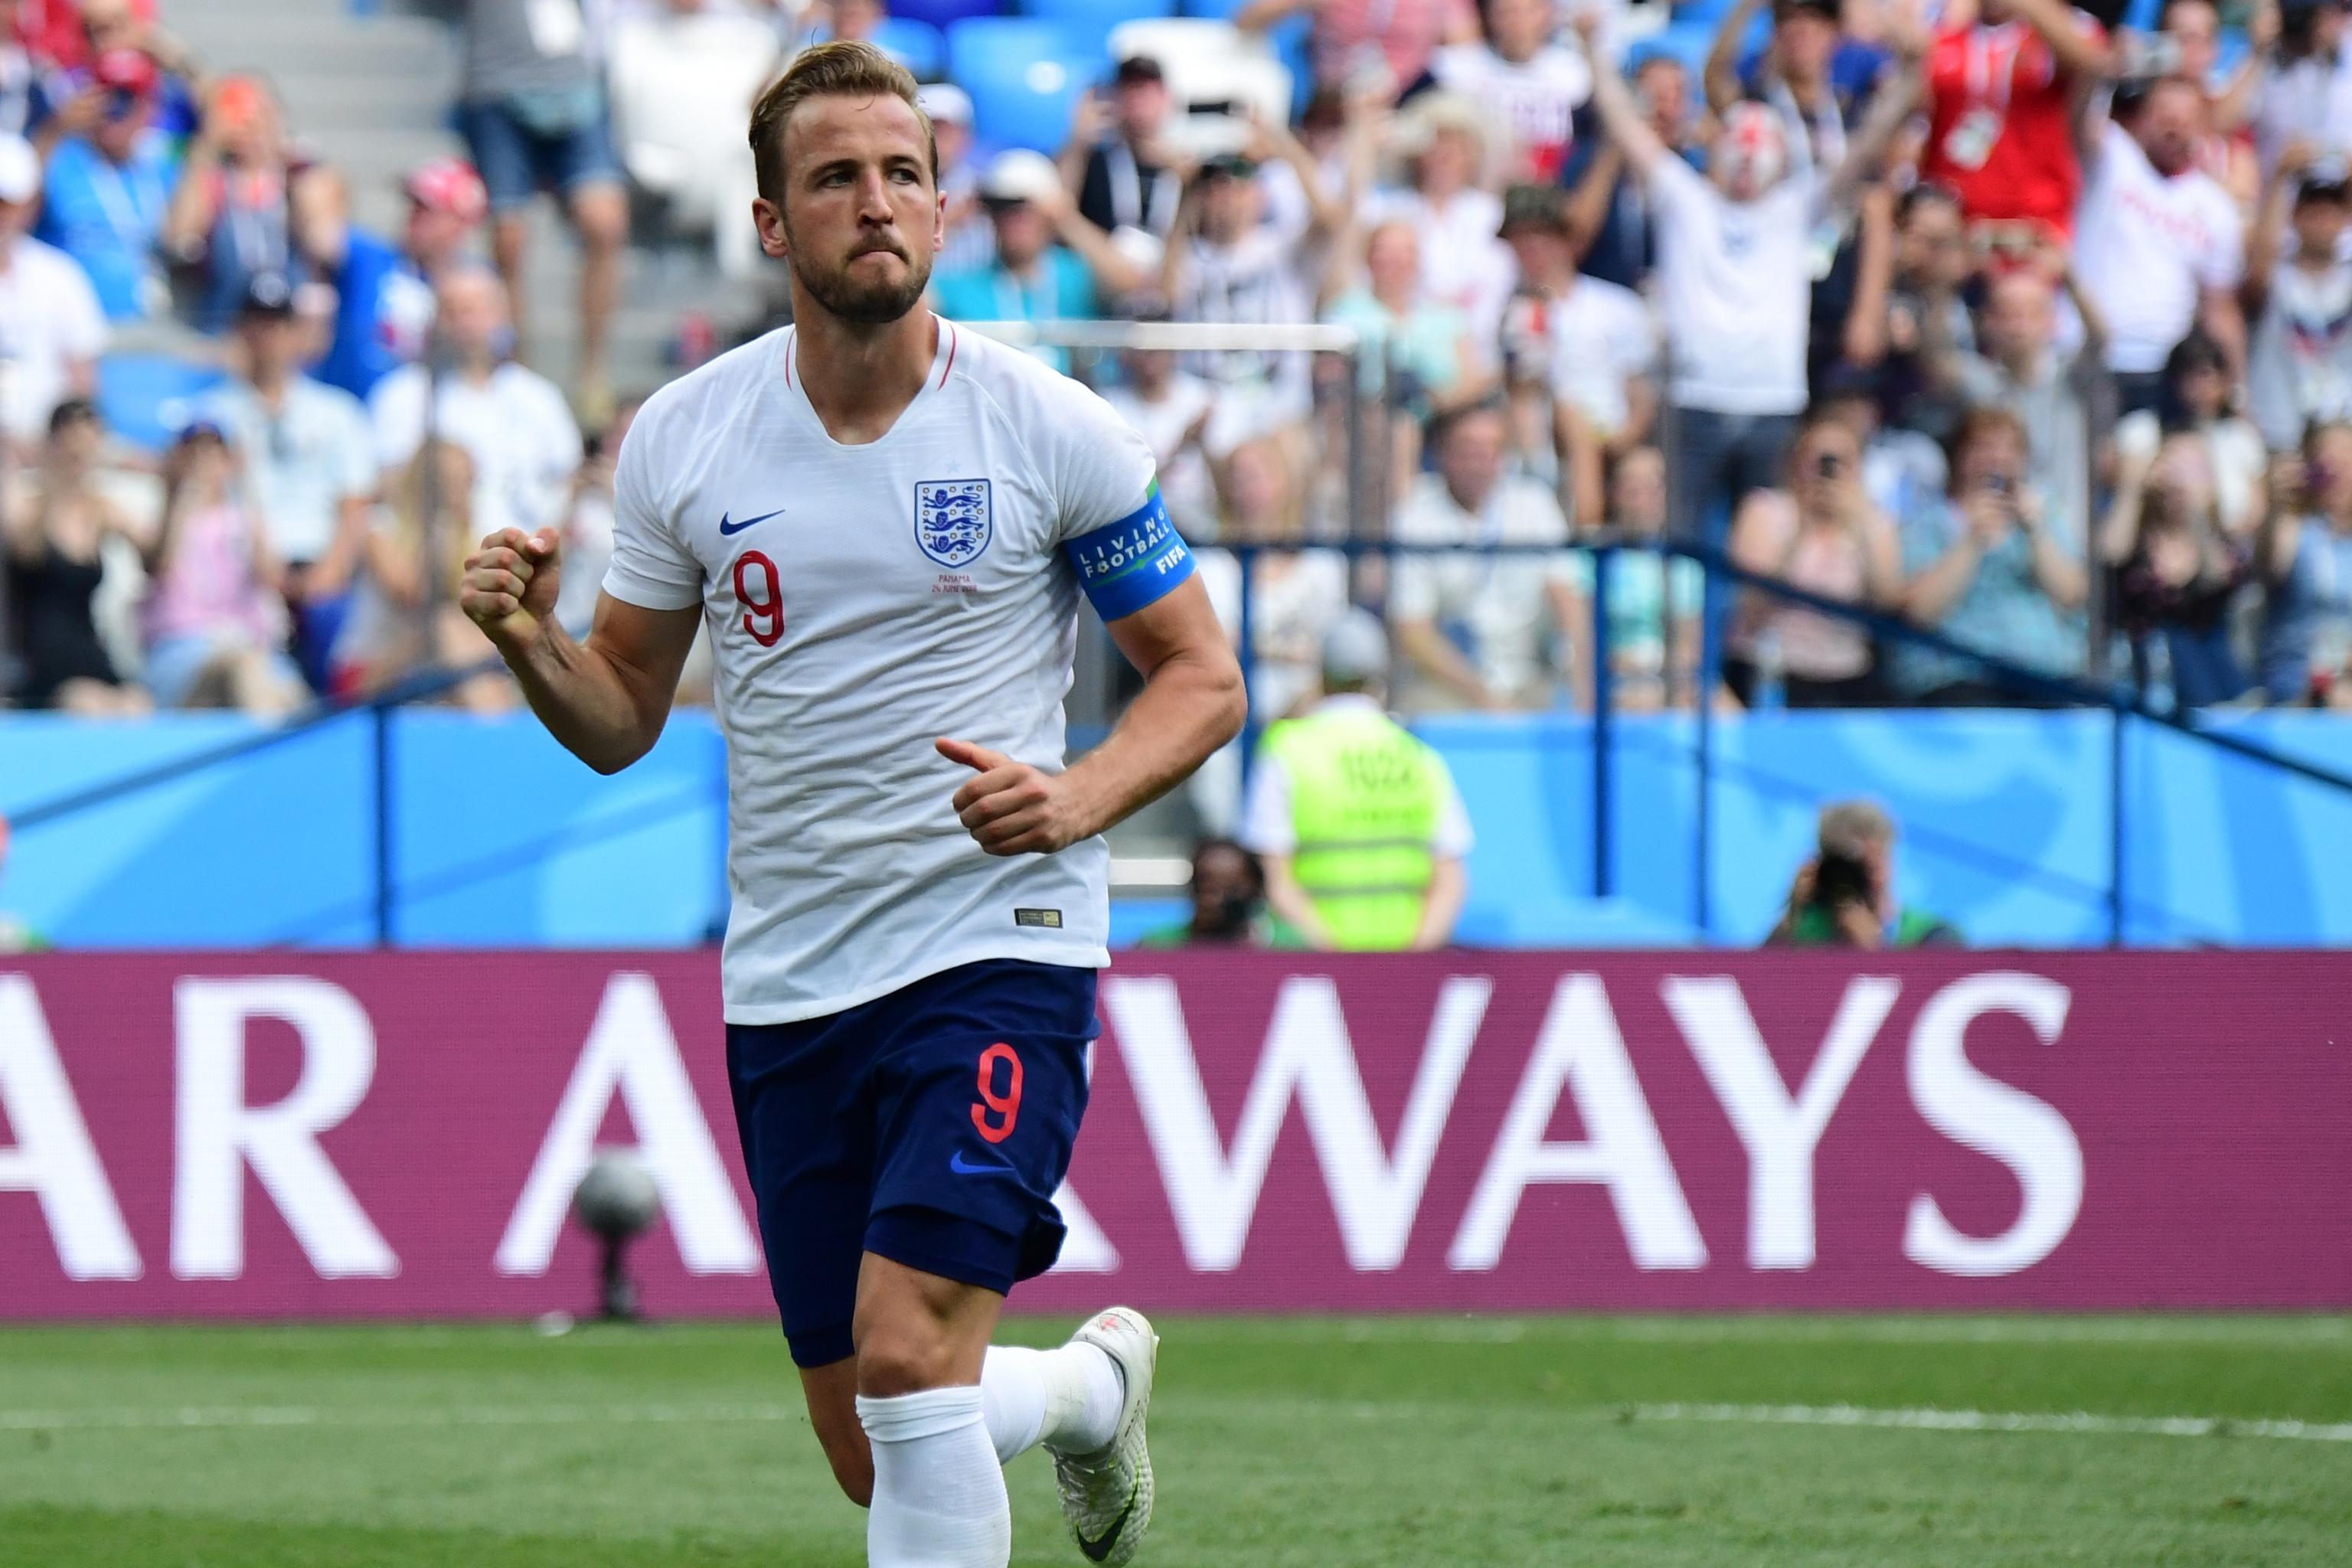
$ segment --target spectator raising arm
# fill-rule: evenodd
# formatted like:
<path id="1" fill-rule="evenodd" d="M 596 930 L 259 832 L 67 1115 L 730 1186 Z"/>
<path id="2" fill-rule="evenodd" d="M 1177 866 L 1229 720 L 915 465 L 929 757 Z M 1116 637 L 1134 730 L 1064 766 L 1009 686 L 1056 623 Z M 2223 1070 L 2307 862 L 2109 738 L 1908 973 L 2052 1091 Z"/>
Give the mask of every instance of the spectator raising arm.
<path id="1" fill-rule="evenodd" d="M 1034 199 L 1063 244 L 1083 259 L 1092 273 L 1099 297 L 1114 300 L 1135 294 L 1152 285 L 1151 273 L 1129 258 L 1102 230 L 1084 216 L 1066 191 L 1058 187 L 1049 194 L 1042 191 Z"/>
<path id="2" fill-rule="evenodd" d="M 1889 352 L 1890 297 L 1895 273 L 1895 226 L 1894 193 L 1882 184 L 1864 191 L 1859 204 L 1856 243 L 1857 256 L 1853 290 L 1841 343 L 1844 359 L 1854 366 L 1866 367 L 1881 364 Z M 1931 310 L 1926 313 L 1931 321 L 1944 313 Z M 1943 334 L 1948 347 L 1950 333 Z"/>
<path id="3" fill-rule="evenodd" d="M 1704 63 L 1703 83 L 1709 111 L 1720 116 L 1744 94 L 1738 74 L 1739 55 L 1756 17 L 1764 5 L 1764 0 L 1740 0 L 1724 16 Z"/>
<path id="4" fill-rule="evenodd" d="M 2113 53 L 2102 36 L 2086 30 L 2066 0 L 2009 0 L 2008 10 L 2045 41 L 2062 71 L 2074 78 L 2084 88 L 2108 78 L 2114 72 Z"/>
<path id="5" fill-rule="evenodd" d="M 1589 58 L 1594 62 L 1592 104 L 1612 149 L 1618 152 L 1632 173 L 1644 182 L 1663 160 L 1675 154 L 1647 122 L 1617 67 L 1601 43 L 1601 15 L 1596 7 L 1579 11 L 1572 23 Z M 1590 185 L 1601 171 L 1597 166 L 1586 182 Z"/>

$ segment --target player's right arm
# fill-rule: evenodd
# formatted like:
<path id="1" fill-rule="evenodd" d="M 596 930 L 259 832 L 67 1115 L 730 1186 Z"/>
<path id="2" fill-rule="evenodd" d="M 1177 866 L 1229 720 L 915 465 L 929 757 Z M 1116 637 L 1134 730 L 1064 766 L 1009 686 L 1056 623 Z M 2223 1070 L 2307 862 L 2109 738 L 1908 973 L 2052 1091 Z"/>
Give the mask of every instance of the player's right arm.
<path id="1" fill-rule="evenodd" d="M 517 679 L 531 708 L 558 742 L 602 774 L 616 773 L 650 752 L 662 731 L 696 634 L 698 609 L 651 609 L 603 595 L 588 638 L 575 639 L 553 618 L 562 567 L 559 539 L 551 528 L 530 535 L 509 528 L 488 538 L 467 563 L 459 602 L 465 612 L 488 636 Z"/>

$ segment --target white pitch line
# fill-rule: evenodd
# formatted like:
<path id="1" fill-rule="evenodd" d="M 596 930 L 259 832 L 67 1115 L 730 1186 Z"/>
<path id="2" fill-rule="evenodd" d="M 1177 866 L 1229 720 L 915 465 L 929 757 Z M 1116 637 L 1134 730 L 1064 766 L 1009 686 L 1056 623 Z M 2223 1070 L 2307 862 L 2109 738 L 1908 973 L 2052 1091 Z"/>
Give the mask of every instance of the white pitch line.
<path id="1" fill-rule="evenodd" d="M 1631 1407 L 1636 1420 L 1893 1428 L 1943 1431 L 2075 1434 L 2183 1437 L 2242 1436 L 2322 1442 L 2352 1442 L 2352 1424 L 2320 1424 L 2299 1421 L 2216 1417 L 2141 1417 L 2088 1414 L 2046 1414 L 1922 1408 L 1878 1409 L 1844 1405 L 1741 1405 L 1668 1403 Z"/>
<path id="2" fill-rule="evenodd" d="M 353 1409 L 289 1406 L 236 1406 L 72 1411 L 0 1410 L 0 1431 L 142 1430 L 310 1427 L 397 1428 L 480 1426 L 772 1424 L 805 1421 L 803 1410 L 790 1405 L 647 1405 L 606 1406 L 472 1406 Z M 1630 1406 L 1636 1421 L 1910 1429 L 1914 1430 L 2184 1437 L 2234 1436 L 2352 1444 L 2352 1423 L 2325 1424 L 2295 1420 L 2189 1416 L 2162 1417 L 1914 1408 L 1661 1403 Z M 1629 1407 L 1588 1407 L 1562 1413 L 1604 1420 L 1628 1414 Z M 1358 1414 L 1379 1415 L 1384 1407 L 1370 1404 Z"/>

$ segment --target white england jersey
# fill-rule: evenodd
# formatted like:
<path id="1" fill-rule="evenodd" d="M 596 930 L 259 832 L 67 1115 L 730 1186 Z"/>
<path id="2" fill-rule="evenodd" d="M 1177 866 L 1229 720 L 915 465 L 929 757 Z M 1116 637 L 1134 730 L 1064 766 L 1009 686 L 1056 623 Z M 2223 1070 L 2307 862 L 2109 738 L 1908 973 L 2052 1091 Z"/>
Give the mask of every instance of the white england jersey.
<path id="1" fill-rule="evenodd" d="M 1108 964 L 1107 849 L 1098 837 L 1051 856 L 989 857 L 961 825 L 950 799 L 974 774 L 935 751 L 939 736 L 966 740 L 1052 772 L 1061 770 L 1081 584 L 1107 619 L 1131 613 L 1178 585 L 1192 567 L 1160 502 L 1149 448 L 1096 395 L 1026 356 L 941 321 L 931 375 L 887 436 L 866 446 L 835 443 L 813 409 L 796 369 L 796 332 L 786 328 L 725 355 L 660 391 L 635 420 L 617 463 L 615 538 L 604 591 L 648 609 L 702 608 L 717 649 L 719 707 L 730 752 L 731 911 L 721 969 L 729 1023 L 772 1024 L 837 1013 L 953 966 L 1001 957 L 1094 968 Z"/>

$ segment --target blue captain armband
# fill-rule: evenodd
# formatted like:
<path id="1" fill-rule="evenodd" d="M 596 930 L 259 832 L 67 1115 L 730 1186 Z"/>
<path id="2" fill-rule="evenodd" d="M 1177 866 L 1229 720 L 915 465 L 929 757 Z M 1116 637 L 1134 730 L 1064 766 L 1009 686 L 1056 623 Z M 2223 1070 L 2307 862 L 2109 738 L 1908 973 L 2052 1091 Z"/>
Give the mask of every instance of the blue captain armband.
<path id="1" fill-rule="evenodd" d="M 1195 561 L 1171 520 L 1156 479 L 1143 505 L 1130 515 L 1066 542 L 1064 548 L 1087 595 L 1105 623 L 1139 612 L 1175 589 L 1194 574 Z"/>

